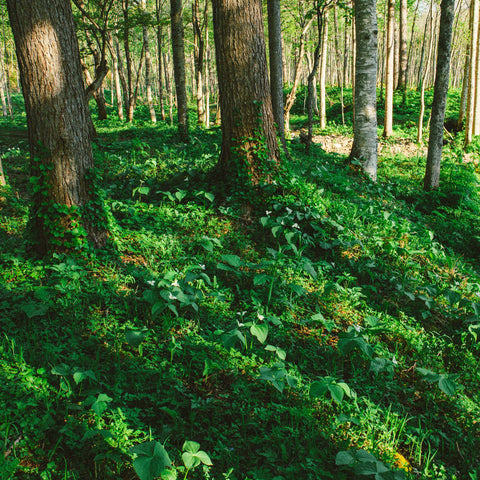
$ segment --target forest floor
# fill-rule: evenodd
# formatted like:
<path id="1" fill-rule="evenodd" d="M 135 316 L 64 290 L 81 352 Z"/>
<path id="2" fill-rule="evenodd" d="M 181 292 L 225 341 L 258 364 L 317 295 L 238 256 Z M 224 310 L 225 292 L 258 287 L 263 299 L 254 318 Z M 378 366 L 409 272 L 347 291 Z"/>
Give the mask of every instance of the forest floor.
<path id="1" fill-rule="evenodd" d="M 357 174 L 344 162 L 351 142 L 344 128 L 319 137 L 309 157 L 299 142 L 289 142 L 293 161 L 286 161 L 277 185 L 231 192 L 227 195 L 209 174 L 217 159 L 221 141 L 219 128 L 193 130 L 190 144 L 179 143 L 175 126 L 148 123 L 148 109 L 138 110 L 139 119 L 130 125 L 116 121 L 98 122 L 94 151 L 113 244 L 107 251 L 80 251 L 35 258 L 28 249 L 27 225 L 31 195 L 24 121 L 0 120 L 12 135 L 0 139 L 0 150 L 8 184 L 0 190 L 0 406 L 1 480 L 76 480 L 80 479 L 133 480 L 140 471 L 143 479 L 232 480 L 355 480 L 380 478 L 394 480 L 474 480 L 480 478 L 480 221 L 479 172 L 475 165 L 464 163 L 461 136 L 446 144 L 440 191 L 425 193 L 420 187 L 425 167 L 424 153 L 418 155 L 411 131 L 396 129 L 396 137 L 382 146 L 377 184 Z M 250 223 L 241 216 L 246 197 L 253 203 Z M 480 144 L 473 144 L 468 154 L 479 156 Z"/>

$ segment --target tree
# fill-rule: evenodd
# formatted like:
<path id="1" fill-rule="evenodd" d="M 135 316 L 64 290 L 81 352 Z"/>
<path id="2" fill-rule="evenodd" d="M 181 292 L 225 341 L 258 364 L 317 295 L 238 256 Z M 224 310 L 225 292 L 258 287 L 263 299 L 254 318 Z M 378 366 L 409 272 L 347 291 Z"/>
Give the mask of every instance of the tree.
<path id="1" fill-rule="evenodd" d="M 383 137 L 390 137 L 393 133 L 393 104 L 394 82 L 394 64 L 395 54 L 394 50 L 395 30 L 395 0 L 388 0 L 387 19 L 386 53 L 385 86 L 385 107 L 384 128 Z"/>
<path id="2" fill-rule="evenodd" d="M 42 254 L 50 250 L 63 250 L 80 246 L 86 238 L 95 246 L 101 247 L 106 243 L 108 235 L 98 212 L 98 201 L 93 191 L 92 179 L 93 157 L 89 134 L 89 112 L 86 104 L 78 46 L 70 0 L 65 0 L 8 0 L 7 6 L 14 37 L 27 116 L 34 195 L 30 224 L 34 248 Z"/>
<path id="3" fill-rule="evenodd" d="M 182 0 L 170 0 L 171 9 L 170 13 L 171 17 L 171 27 L 172 53 L 174 68 L 174 75 L 177 99 L 177 106 L 178 128 L 179 134 L 182 141 L 188 141 L 188 113 L 186 89 L 185 68 L 184 39 L 183 24 L 182 17 L 183 13 Z"/>
<path id="4" fill-rule="evenodd" d="M 261 4 L 258 0 L 213 0 L 214 37 L 221 110 L 222 138 L 222 147 L 218 167 L 224 178 L 231 180 L 235 178 L 244 181 L 247 174 L 250 185 L 271 181 L 270 168 L 279 163 L 279 151 L 275 129 L 267 70 L 266 53 Z"/>
<path id="5" fill-rule="evenodd" d="M 147 100 L 149 108 L 150 118 L 152 123 L 156 123 L 156 116 L 154 107 L 153 103 L 152 90 L 152 70 L 153 70 L 151 57 L 147 22 L 149 17 L 147 10 L 147 4 L 146 0 L 141 0 L 140 6 L 143 17 L 142 29 L 143 39 L 143 47 L 145 54 L 145 83 Z"/>
<path id="6" fill-rule="evenodd" d="M 273 112 L 278 134 L 284 149 L 286 151 L 285 134 L 285 130 L 283 114 L 284 109 L 283 98 L 283 65 L 281 21 L 280 0 L 268 0 L 267 4 L 268 18 L 269 47 L 270 67 L 270 81 L 272 102 Z"/>
<path id="7" fill-rule="evenodd" d="M 441 158 L 443 145 L 443 135 L 447 93 L 448 93 L 452 30 L 453 26 L 455 11 L 455 0 L 442 0 L 441 8 L 440 28 L 438 42 L 437 55 L 436 74 L 430 126 L 429 144 L 427 158 L 426 172 L 424 179 L 424 189 L 428 191 L 439 188 Z"/>
<path id="8" fill-rule="evenodd" d="M 355 0 L 355 20 L 357 44 L 362 46 L 356 49 L 355 66 L 355 97 L 354 140 L 349 160 L 359 160 L 363 170 L 372 180 L 376 182 L 377 170 L 377 125 L 376 102 L 377 54 L 377 29 L 376 0 Z"/>

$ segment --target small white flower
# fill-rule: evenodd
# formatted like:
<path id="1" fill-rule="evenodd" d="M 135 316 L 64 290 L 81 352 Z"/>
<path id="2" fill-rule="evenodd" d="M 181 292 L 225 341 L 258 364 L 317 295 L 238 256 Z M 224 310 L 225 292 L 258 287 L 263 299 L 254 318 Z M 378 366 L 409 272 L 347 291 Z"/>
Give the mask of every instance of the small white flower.
<path id="1" fill-rule="evenodd" d="M 398 361 L 396 360 L 395 356 L 393 356 L 392 361 L 392 362 L 394 365 L 398 365 Z"/>
<path id="2" fill-rule="evenodd" d="M 354 325 L 353 328 L 354 328 L 356 332 L 360 332 L 362 329 L 362 327 L 358 325 Z"/>
<path id="3" fill-rule="evenodd" d="M 171 300 L 175 300 L 178 298 L 175 296 L 171 293 L 169 293 L 169 299 Z"/>
<path id="4" fill-rule="evenodd" d="M 155 284 L 155 281 L 153 280 L 147 280 L 146 283 L 152 286 L 156 285 Z"/>
<path id="5" fill-rule="evenodd" d="M 269 215 L 273 212 L 268 210 L 267 209 L 266 213 L 267 216 L 271 216 Z"/>
<path id="6" fill-rule="evenodd" d="M 282 219 L 281 224 L 281 225 L 285 225 L 284 221 Z"/>
<path id="7" fill-rule="evenodd" d="M 295 223 L 291 226 L 294 228 L 299 229 L 300 228 L 298 224 L 299 223 Z"/>
<path id="8" fill-rule="evenodd" d="M 292 210 L 288 207 L 287 206 L 286 210 L 288 214 L 291 214 L 292 212 Z"/>
<path id="9" fill-rule="evenodd" d="M 263 317 L 265 316 L 259 313 L 257 313 L 257 316 L 260 321 L 263 321 L 265 317 Z"/>
<path id="10" fill-rule="evenodd" d="M 205 269 L 205 265 L 203 264 L 199 264 L 199 266 L 203 271 Z"/>
<path id="11" fill-rule="evenodd" d="M 176 287 L 180 287 L 179 283 L 178 282 L 176 278 L 173 283 L 172 281 L 172 283 L 171 286 Z"/>

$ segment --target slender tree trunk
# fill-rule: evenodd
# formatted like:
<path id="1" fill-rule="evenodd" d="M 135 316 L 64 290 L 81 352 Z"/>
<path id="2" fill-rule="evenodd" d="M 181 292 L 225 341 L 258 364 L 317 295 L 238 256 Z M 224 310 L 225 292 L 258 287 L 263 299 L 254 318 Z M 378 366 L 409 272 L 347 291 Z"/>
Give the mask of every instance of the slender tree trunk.
<path id="1" fill-rule="evenodd" d="M 403 103 L 406 104 L 406 99 L 409 81 L 409 74 L 411 70 L 412 55 L 414 42 L 414 37 L 415 27 L 420 0 L 417 0 L 416 8 L 415 9 L 412 24 L 410 39 L 410 43 L 408 51 L 407 60 L 407 65 L 405 74 L 406 80 L 406 89 L 403 97 Z"/>
<path id="2" fill-rule="evenodd" d="M 470 66 L 471 58 L 470 49 L 470 45 L 467 45 L 467 50 L 465 58 L 462 89 L 461 98 L 459 109 L 459 114 L 457 124 L 457 131 L 463 130 L 465 118 L 467 106 L 467 101 L 468 91 L 470 79 L 469 77 L 470 73 Z"/>
<path id="3" fill-rule="evenodd" d="M 357 40 L 363 47 L 356 49 L 355 74 L 355 107 L 354 140 L 350 157 L 351 161 L 355 159 L 360 161 L 363 171 L 375 182 L 377 175 L 377 125 L 376 102 L 377 56 L 377 37 L 378 31 L 377 27 L 376 0 L 355 0 L 355 14 L 356 36 Z"/>
<path id="4" fill-rule="evenodd" d="M 117 53 L 115 49 L 112 36 L 110 34 L 109 39 L 110 51 L 112 59 L 112 65 L 113 69 L 112 73 L 114 82 L 115 95 L 117 107 L 117 113 L 120 120 L 124 121 L 123 102 L 122 91 L 120 79 L 119 67 L 119 63 Z"/>
<path id="5" fill-rule="evenodd" d="M 229 182 L 234 181 L 240 185 L 245 184 L 256 185 L 262 182 L 271 182 L 273 173 L 279 163 L 279 152 L 273 115 L 266 57 L 266 52 L 261 3 L 256 0 L 212 0 L 217 71 L 222 120 L 222 148 L 218 166 L 220 175 Z"/>
<path id="6" fill-rule="evenodd" d="M 164 122 L 166 117 L 165 114 L 164 87 L 163 58 L 163 30 L 162 17 L 163 11 L 164 1 L 156 0 L 156 11 L 157 27 L 156 31 L 157 37 L 158 61 L 158 86 L 159 90 L 160 110 L 161 118 Z"/>
<path id="7" fill-rule="evenodd" d="M 438 41 L 436 75 L 430 127 L 429 143 L 426 170 L 424 181 L 424 189 L 428 191 L 439 188 L 441 158 L 443 145 L 443 141 L 444 121 L 449 81 L 449 72 L 450 64 L 452 31 L 454 19 L 455 7 L 455 0 L 442 0 L 441 7 L 441 13 L 439 37 Z"/>
<path id="8" fill-rule="evenodd" d="M 148 29 L 145 23 L 142 28 L 143 38 L 143 47 L 145 54 L 145 82 L 147 102 L 149 107 L 150 119 L 152 123 L 156 123 L 156 115 L 153 101 L 152 90 L 152 62 L 151 58 L 149 40 Z M 146 5 L 146 0 L 142 0 L 141 5 L 142 15 L 148 16 Z"/>
<path id="9" fill-rule="evenodd" d="M 188 130 L 188 113 L 186 87 L 185 64 L 184 41 L 183 23 L 182 18 L 183 13 L 182 0 L 170 0 L 171 10 L 171 27 L 172 53 L 174 69 L 174 73 L 177 101 L 177 108 L 178 130 L 181 141 L 188 142 L 189 137 Z"/>
<path id="10" fill-rule="evenodd" d="M 5 86 L 6 83 L 4 78 L 6 69 L 5 68 L 4 61 L 3 50 L 0 46 L 0 98 L 2 106 L 2 113 L 3 117 L 8 115 L 8 110 L 6 97 Z"/>
<path id="11" fill-rule="evenodd" d="M 344 83 L 339 44 L 338 37 L 338 21 L 337 6 L 335 3 L 334 8 L 334 25 L 335 33 L 334 37 L 335 53 L 336 60 L 337 78 L 337 82 L 340 89 L 340 98 L 342 121 L 342 125 L 346 124 L 345 123 L 344 106 Z"/>
<path id="12" fill-rule="evenodd" d="M 386 64 L 385 87 L 385 112 L 383 138 L 390 137 L 393 133 L 393 104 L 394 82 L 394 56 L 395 20 L 395 0 L 388 0 L 387 29 L 387 36 L 386 41 L 387 45 L 386 54 Z"/>
<path id="13" fill-rule="evenodd" d="M 284 151 L 286 152 L 285 130 L 284 122 L 283 83 L 283 65 L 282 42 L 281 21 L 280 0 L 268 0 L 267 4 L 268 16 L 269 49 L 270 69 L 270 83 L 273 111 L 278 134 L 280 138 Z"/>
<path id="14" fill-rule="evenodd" d="M 430 67 L 434 41 L 433 36 L 433 12 L 432 5 L 431 3 L 425 27 L 425 37 L 427 30 L 429 24 L 430 26 L 430 31 L 428 36 L 429 40 L 427 58 L 424 72 L 420 72 L 422 76 L 420 82 L 421 82 L 420 95 L 420 107 L 418 124 L 417 135 L 417 142 L 422 145 L 423 141 L 423 124 L 425 112 L 425 95 L 426 83 L 429 72 Z"/>
<path id="15" fill-rule="evenodd" d="M 41 255 L 51 250 L 63 251 L 81 246 L 83 238 L 87 238 L 95 246 L 104 246 L 108 236 L 105 227 L 100 226 L 100 219 L 88 216 L 95 198 L 92 185 L 88 175 L 93 167 L 93 157 L 89 134 L 89 112 L 86 105 L 79 51 L 70 0 L 8 0 L 7 6 L 15 41 L 27 117 L 32 168 L 35 181 L 33 206 L 31 210 L 30 230 L 34 247 Z"/>
<path id="16" fill-rule="evenodd" d="M 92 89 L 92 94 L 94 99 L 97 106 L 97 110 L 98 120 L 106 120 L 108 116 L 107 115 L 107 110 L 103 87 L 100 87 L 96 89 Z M 92 85 L 94 81 L 90 73 L 86 64 L 82 62 L 82 66 L 86 83 L 88 85 Z"/>
<path id="17" fill-rule="evenodd" d="M 210 128 L 210 59 L 211 51 L 210 53 L 209 34 L 208 24 L 207 26 L 205 36 L 205 124 L 206 128 Z M 206 22 L 208 17 L 208 2 L 207 0 L 205 13 L 207 17 Z"/>
<path id="18" fill-rule="evenodd" d="M 407 73 L 408 51 L 408 46 L 407 42 L 408 30 L 407 26 L 408 24 L 408 7 L 407 0 L 400 0 L 400 18 L 399 25 L 400 29 L 399 44 L 399 72 L 398 89 L 405 93 L 407 87 Z M 405 94 L 404 95 L 404 103 L 405 101 Z"/>
<path id="19" fill-rule="evenodd" d="M 320 63 L 319 78 L 319 88 L 320 92 L 319 99 L 319 117 L 320 129 L 326 129 L 326 79 L 327 69 L 328 29 L 328 12 L 325 12 L 324 20 L 323 24 L 322 43 Z"/>
<path id="20" fill-rule="evenodd" d="M 302 62 L 305 55 L 305 48 L 306 36 L 308 31 L 310 27 L 313 22 L 313 17 L 311 17 L 304 26 L 301 33 L 300 38 L 299 51 L 298 55 L 298 59 L 296 63 L 293 83 L 292 88 L 288 95 L 287 94 L 284 110 L 284 119 L 285 131 L 288 132 L 290 131 L 289 125 L 290 111 L 294 104 L 296 97 L 296 92 L 301 78 Z"/>
<path id="21" fill-rule="evenodd" d="M 134 98 L 133 75 L 133 61 L 131 57 L 130 46 L 129 6 L 129 0 L 122 0 L 122 6 L 124 18 L 123 37 L 123 41 L 127 74 L 127 87 L 125 99 L 125 103 L 127 115 L 127 119 L 130 123 L 133 121 L 134 109 Z"/>
<path id="22" fill-rule="evenodd" d="M 204 69 L 205 43 L 203 37 L 202 26 L 200 23 L 200 11 L 199 0 L 194 0 L 192 4 L 192 14 L 194 38 L 194 59 L 195 81 L 196 84 L 195 95 L 197 103 L 197 122 L 200 126 L 205 124 L 205 110 L 204 85 L 204 77 L 203 79 Z M 208 8 L 208 0 L 206 0 L 205 5 L 204 24 L 208 29 L 206 12 Z"/>

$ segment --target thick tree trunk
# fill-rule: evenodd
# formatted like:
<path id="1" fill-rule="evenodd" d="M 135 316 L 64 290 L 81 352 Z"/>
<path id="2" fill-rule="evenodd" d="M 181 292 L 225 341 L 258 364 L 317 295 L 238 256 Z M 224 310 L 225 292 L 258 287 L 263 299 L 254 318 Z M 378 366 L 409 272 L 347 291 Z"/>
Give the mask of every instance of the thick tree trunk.
<path id="1" fill-rule="evenodd" d="M 377 33 L 376 0 L 355 0 L 355 21 L 357 42 L 363 46 L 356 49 L 355 74 L 355 107 L 354 140 L 350 157 L 351 161 L 355 159 L 360 161 L 363 171 L 375 182 L 377 177 L 377 125 L 376 102 L 377 54 Z"/>
<path id="2" fill-rule="evenodd" d="M 89 112 L 86 104 L 78 46 L 70 0 L 8 0 L 7 5 L 15 41 L 27 116 L 32 167 L 34 178 L 34 204 L 31 210 L 31 232 L 35 249 L 42 254 L 50 250 L 63 250 L 80 247 L 85 236 L 96 246 L 104 246 L 108 236 L 105 228 L 99 227 L 99 219 L 88 217 L 93 208 L 97 208 L 91 182 L 88 177 L 93 166 L 93 157 L 89 135 Z"/>
<path id="3" fill-rule="evenodd" d="M 284 110 L 283 95 L 283 63 L 282 40 L 281 23 L 280 0 L 268 0 L 267 4 L 268 16 L 269 49 L 270 69 L 270 82 L 273 112 L 279 138 L 285 151 L 286 151 L 285 133 L 284 118 L 283 114 Z"/>
<path id="4" fill-rule="evenodd" d="M 443 145 L 444 117 L 445 117 L 446 101 L 448 91 L 451 48 L 452 29 L 454 20 L 455 0 L 442 0 L 441 7 L 441 14 L 439 35 L 435 85 L 430 126 L 429 145 L 428 149 L 426 171 L 424 181 L 424 189 L 428 191 L 439 188 L 441 158 Z"/>
<path id="5" fill-rule="evenodd" d="M 186 87 L 185 62 L 183 22 L 182 17 L 183 13 L 182 0 L 170 0 L 171 10 L 171 26 L 172 54 L 174 69 L 174 73 L 177 101 L 177 112 L 178 130 L 180 138 L 183 142 L 188 142 L 189 137 L 188 130 L 188 113 Z"/>
<path id="6" fill-rule="evenodd" d="M 222 148 L 218 167 L 223 178 L 242 184 L 256 185 L 263 182 L 270 182 L 279 161 L 279 151 L 274 123 L 267 67 L 265 40 L 263 27 L 261 3 L 257 0 L 213 0 L 213 15 L 216 58 L 221 111 L 222 137 Z"/>
<path id="7" fill-rule="evenodd" d="M 394 61 L 395 57 L 394 53 L 395 23 L 395 0 L 388 0 L 387 25 L 386 50 L 386 61 L 385 84 L 385 113 L 383 137 L 390 137 L 393 133 L 393 104 L 394 82 Z"/>

